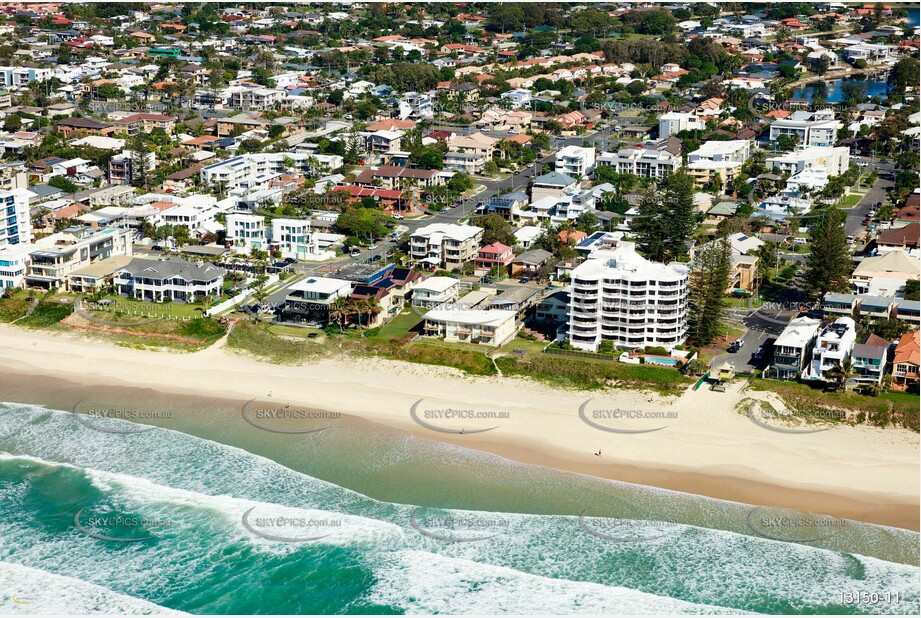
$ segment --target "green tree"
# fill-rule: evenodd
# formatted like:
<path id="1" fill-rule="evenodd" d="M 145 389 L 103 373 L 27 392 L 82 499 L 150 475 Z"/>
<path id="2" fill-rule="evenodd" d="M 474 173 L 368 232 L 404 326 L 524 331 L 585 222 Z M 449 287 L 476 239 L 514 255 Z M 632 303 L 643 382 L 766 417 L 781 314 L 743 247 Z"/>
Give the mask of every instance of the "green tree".
<path id="1" fill-rule="evenodd" d="M 497 242 L 513 247 L 516 243 L 515 238 L 511 224 L 499 214 L 490 214 L 481 216 L 474 217 L 471 222 L 475 226 L 482 227 L 484 231 L 482 240 L 484 244 L 490 244 Z"/>
<path id="2" fill-rule="evenodd" d="M 124 93 L 115 83 L 107 82 L 97 87 L 97 97 L 104 100 L 113 100 L 121 98 Z"/>
<path id="3" fill-rule="evenodd" d="M 844 215 L 838 208 L 825 208 L 817 215 L 810 227 L 811 245 L 811 252 L 806 258 L 806 267 L 804 277 L 807 287 L 812 294 L 820 298 L 828 292 L 846 292 L 849 288 L 848 280 L 852 267 L 844 223 Z"/>
<path id="4" fill-rule="evenodd" d="M 688 332 L 690 341 L 697 346 L 708 345 L 720 335 L 723 318 L 723 311 L 727 304 L 725 291 L 730 284 L 731 260 L 731 245 L 724 238 L 699 248 L 695 253 L 689 277 L 689 289 Z"/>
<path id="5" fill-rule="evenodd" d="M 917 87 L 920 67 L 918 58 L 906 57 L 901 59 L 894 65 L 889 77 L 891 83 L 895 92 L 901 94 L 905 92 L 906 88 L 912 88 Z"/>
<path id="6" fill-rule="evenodd" d="M 139 133 L 130 139 L 130 155 L 131 177 L 131 184 L 136 187 L 147 189 L 153 179 L 153 161 L 152 150 L 144 134 Z"/>

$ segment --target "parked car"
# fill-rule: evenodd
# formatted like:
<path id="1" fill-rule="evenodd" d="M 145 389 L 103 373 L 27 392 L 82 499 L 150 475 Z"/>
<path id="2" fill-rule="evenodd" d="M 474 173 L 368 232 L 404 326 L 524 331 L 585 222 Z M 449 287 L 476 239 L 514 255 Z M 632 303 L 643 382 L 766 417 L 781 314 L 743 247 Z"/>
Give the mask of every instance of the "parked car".
<path id="1" fill-rule="evenodd" d="M 529 278 L 527 277 L 521 277 L 523 278 L 519 279 L 519 283 L 525 283 L 529 282 Z"/>
<path id="2" fill-rule="evenodd" d="M 730 353 L 734 353 L 738 352 L 741 348 L 741 344 L 740 346 L 738 342 L 732 342 L 728 348 L 728 352 Z"/>
<path id="3" fill-rule="evenodd" d="M 402 215 L 398 213 L 393 215 L 393 218 L 397 220 L 403 220 L 405 217 Z"/>

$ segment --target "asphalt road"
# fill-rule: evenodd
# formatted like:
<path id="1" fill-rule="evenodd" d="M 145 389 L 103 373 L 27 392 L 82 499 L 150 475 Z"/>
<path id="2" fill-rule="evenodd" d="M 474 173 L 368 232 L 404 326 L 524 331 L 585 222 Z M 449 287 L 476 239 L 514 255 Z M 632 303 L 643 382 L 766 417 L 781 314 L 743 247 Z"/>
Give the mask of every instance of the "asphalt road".
<path id="1" fill-rule="evenodd" d="M 865 196 L 852 208 L 846 210 L 846 220 L 845 225 L 848 235 L 856 236 L 864 229 L 863 220 L 869 211 L 881 202 L 885 204 L 887 197 L 887 192 L 895 183 L 891 180 L 884 180 L 879 178 Z M 890 173 L 896 168 L 893 162 L 881 163 L 876 160 L 866 157 L 853 157 L 854 162 L 867 163 L 867 167 L 862 169 L 874 170 L 880 173 Z"/>
<path id="2" fill-rule="evenodd" d="M 740 350 L 734 353 L 727 353 L 714 357 L 711 363 L 711 368 L 715 368 L 727 361 L 733 365 L 736 372 L 748 372 L 765 367 L 770 356 L 767 349 L 760 359 L 754 359 L 753 357 L 760 347 L 768 342 L 772 342 L 776 337 L 767 332 L 754 330 L 749 330 L 742 338 L 744 343 Z"/>

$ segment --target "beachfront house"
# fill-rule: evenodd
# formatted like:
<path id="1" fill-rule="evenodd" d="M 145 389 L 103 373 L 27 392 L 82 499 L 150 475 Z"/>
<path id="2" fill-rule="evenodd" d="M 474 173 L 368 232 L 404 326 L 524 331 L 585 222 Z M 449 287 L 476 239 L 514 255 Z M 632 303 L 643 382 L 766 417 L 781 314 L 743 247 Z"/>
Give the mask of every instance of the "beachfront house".
<path id="1" fill-rule="evenodd" d="M 176 258 L 157 260 L 136 258 L 114 272 L 113 283 L 116 293 L 138 300 L 184 302 L 191 302 L 203 297 L 219 298 L 222 293 L 224 278 L 227 271 L 223 268 L 207 263 L 199 264 Z"/>
<path id="2" fill-rule="evenodd" d="M 805 317 L 798 317 L 789 323 L 774 343 L 770 376 L 782 380 L 797 380 L 809 363 L 814 342 L 821 324 L 821 320 Z"/>

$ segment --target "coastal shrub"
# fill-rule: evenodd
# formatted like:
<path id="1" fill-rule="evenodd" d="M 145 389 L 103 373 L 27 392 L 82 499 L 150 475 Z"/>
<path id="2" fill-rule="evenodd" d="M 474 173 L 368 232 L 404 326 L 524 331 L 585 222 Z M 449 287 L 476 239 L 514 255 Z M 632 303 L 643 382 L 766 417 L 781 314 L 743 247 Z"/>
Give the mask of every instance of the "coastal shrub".
<path id="1" fill-rule="evenodd" d="M 421 343 L 404 344 L 398 338 L 384 341 L 367 342 L 365 349 L 372 354 L 395 360 L 399 360 L 422 364 L 453 367 L 474 375 L 488 376 L 496 374 L 496 370 L 491 360 L 484 353 L 473 350 L 465 350 Z"/>
<path id="2" fill-rule="evenodd" d="M 271 332 L 266 324 L 242 321 L 238 322 L 228 337 L 227 347 L 248 352 L 264 360 L 278 364 L 298 364 L 317 356 L 325 348 L 301 341 L 295 341 L 281 337 Z"/>
<path id="3" fill-rule="evenodd" d="M 878 427 L 897 426 L 919 433 L 919 396 L 900 393 L 883 393 L 876 397 L 871 397 L 854 392 L 839 392 L 829 393 L 822 391 L 822 382 L 810 383 L 785 382 L 773 380 L 753 380 L 750 387 L 756 390 L 776 392 L 790 408 L 799 410 L 834 409 L 847 413 L 852 422 L 865 423 Z"/>
<path id="4" fill-rule="evenodd" d="M 179 334 L 186 337 L 213 342 L 222 337 L 226 331 L 226 326 L 211 318 L 198 318 L 183 323 L 179 330 Z"/>
<path id="5" fill-rule="evenodd" d="M 73 308 L 70 303 L 66 303 L 43 301 L 37 305 L 31 315 L 22 319 L 17 323 L 25 326 L 35 328 L 44 328 L 58 324 L 62 320 L 68 317 L 72 312 Z"/>
<path id="6" fill-rule="evenodd" d="M 648 365 L 636 365 L 613 362 L 602 362 L 549 355 L 539 355 L 533 358 L 520 358 L 505 356 L 496 359 L 496 363 L 504 375 L 521 375 L 562 386 L 587 390 L 605 388 L 613 383 L 634 388 L 645 388 L 665 394 L 675 394 L 694 382 L 673 369 Z"/>
<path id="7" fill-rule="evenodd" d="M 30 301 L 24 298 L 17 299 L 5 296 L 0 300 L 0 322 L 11 322 L 23 316 L 30 305 Z"/>

